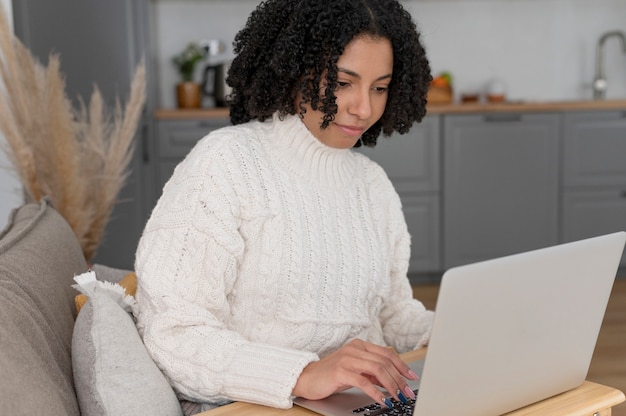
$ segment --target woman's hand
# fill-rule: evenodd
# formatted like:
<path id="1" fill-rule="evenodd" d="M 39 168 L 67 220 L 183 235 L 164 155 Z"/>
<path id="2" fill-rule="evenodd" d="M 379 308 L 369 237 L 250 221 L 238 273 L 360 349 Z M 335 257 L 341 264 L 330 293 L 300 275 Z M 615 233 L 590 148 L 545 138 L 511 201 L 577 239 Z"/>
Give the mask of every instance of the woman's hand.
<path id="1" fill-rule="evenodd" d="M 334 393 L 342 391 L 352 387 L 357 387 L 381 405 L 386 406 L 385 397 L 374 385 L 383 386 L 397 401 L 407 397 L 415 398 L 414 394 L 404 379 L 417 379 L 417 375 L 406 365 L 392 349 L 372 344 L 358 339 L 349 342 L 338 350 L 318 361 L 310 363 L 303 371 L 297 381 L 292 393 L 293 395 L 314 400 L 324 398 Z M 404 393 L 400 398 L 398 392 Z"/>

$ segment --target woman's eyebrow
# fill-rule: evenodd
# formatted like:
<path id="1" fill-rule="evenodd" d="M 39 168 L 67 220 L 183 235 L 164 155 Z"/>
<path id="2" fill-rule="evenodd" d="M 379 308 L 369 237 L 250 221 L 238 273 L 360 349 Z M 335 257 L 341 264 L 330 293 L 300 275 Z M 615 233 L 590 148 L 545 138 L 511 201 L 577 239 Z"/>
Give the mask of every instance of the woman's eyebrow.
<path id="1" fill-rule="evenodd" d="M 355 78 L 361 79 L 361 76 L 357 73 L 351 70 L 346 68 L 338 67 L 338 72 L 341 72 L 346 74 L 350 76 L 357 77 Z M 376 81 L 381 81 L 379 80 L 387 79 L 392 77 L 391 73 L 384 75 L 377 78 Z"/>

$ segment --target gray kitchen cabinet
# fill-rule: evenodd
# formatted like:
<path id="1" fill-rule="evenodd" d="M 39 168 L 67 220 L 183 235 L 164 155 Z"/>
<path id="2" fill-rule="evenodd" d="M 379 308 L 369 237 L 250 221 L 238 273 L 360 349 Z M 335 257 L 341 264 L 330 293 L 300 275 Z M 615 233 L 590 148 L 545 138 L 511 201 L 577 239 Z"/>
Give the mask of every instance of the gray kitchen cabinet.
<path id="1" fill-rule="evenodd" d="M 408 228 L 412 238 L 411 258 L 409 268 L 410 274 L 421 274 L 435 272 L 441 270 L 440 239 L 440 200 L 441 196 L 440 175 L 440 116 L 428 116 L 420 124 L 415 124 L 406 135 L 395 134 L 390 137 L 379 137 L 377 146 L 373 148 L 360 147 L 359 151 L 367 155 L 383 167 L 400 195 Z"/>
<path id="2" fill-rule="evenodd" d="M 571 112 L 563 115 L 563 191 L 562 240 L 566 242 L 612 232 L 626 230 L 626 111 L 596 111 L 592 112 Z M 621 264 L 626 266 L 626 256 L 623 256 Z"/>
<path id="3" fill-rule="evenodd" d="M 77 105 L 79 96 L 88 102 L 95 84 L 99 88 L 108 106 L 112 111 L 117 96 L 124 104 L 130 92 L 130 86 L 137 64 L 145 57 L 148 77 L 147 99 L 143 116 L 137 131 L 134 157 L 131 163 L 132 172 L 111 215 L 104 237 L 93 261 L 115 267 L 130 269 L 133 265 L 137 243 L 154 200 L 150 162 L 153 151 L 150 138 L 152 126 L 151 115 L 155 107 L 153 94 L 156 90 L 149 52 L 149 32 L 150 6 L 148 1 L 122 0 L 92 1 L 87 2 L 66 0 L 13 0 L 15 33 L 36 58 L 47 65 L 49 53 L 59 53 L 61 63 L 61 71 L 66 77 L 66 91 L 69 98 Z"/>
<path id="4" fill-rule="evenodd" d="M 156 177 L 156 184 L 157 194 L 160 195 L 165 184 L 171 176 L 175 168 L 199 140 L 212 131 L 230 124 L 229 118 L 210 118 L 208 119 L 186 120 L 158 120 L 156 123 L 156 137 L 158 160 L 158 165 Z"/>
<path id="5" fill-rule="evenodd" d="M 559 132 L 559 114 L 531 114 L 495 113 L 487 115 L 456 115 L 444 116 L 443 130 L 444 144 L 443 215 L 444 269 L 456 266 L 556 244 L 558 240 L 559 166 L 558 144 Z"/>

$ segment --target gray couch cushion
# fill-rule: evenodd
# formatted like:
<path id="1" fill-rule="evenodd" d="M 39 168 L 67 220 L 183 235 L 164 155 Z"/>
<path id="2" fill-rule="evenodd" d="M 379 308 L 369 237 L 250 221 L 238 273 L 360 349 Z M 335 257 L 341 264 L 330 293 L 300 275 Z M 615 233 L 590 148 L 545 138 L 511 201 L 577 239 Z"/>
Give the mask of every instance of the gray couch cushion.
<path id="1" fill-rule="evenodd" d="M 71 341 L 75 315 L 74 300 L 76 293 L 71 287 L 73 276 L 85 272 L 87 266 L 77 239 L 66 221 L 45 200 L 40 203 L 24 205 L 11 213 L 9 223 L 0 236 L 0 368 L 4 371 L 0 381 L 0 414 L 23 415 L 43 414 L 66 415 L 78 415 L 79 411 L 73 385 L 71 361 Z"/>

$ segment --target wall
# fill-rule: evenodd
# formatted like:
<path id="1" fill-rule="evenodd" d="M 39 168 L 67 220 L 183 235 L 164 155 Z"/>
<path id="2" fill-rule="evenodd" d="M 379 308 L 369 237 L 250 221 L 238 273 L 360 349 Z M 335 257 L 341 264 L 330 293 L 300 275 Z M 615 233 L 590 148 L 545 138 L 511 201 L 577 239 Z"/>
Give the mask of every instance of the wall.
<path id="1" fill-rule="evenodd" d="M 4 152 L 0 150 L 0 229 L 3 228 L 9 213 L 13 208 L 20 205 L 22 201 L 22 194 L 19 182 L 11 167 L 11 165 Z M 11 0 L 0 0 L 0 7 L 4 7 L 3 8 L 12 23 L 12 11 Z M 0 146 L 4 145 L 5 138 L 0 132 Z M 1 81 L 0 86 L 1 89 Z"/>
<path id="2" fill-rule="evenodd" d="M 507 84 L 510 99 L 531 100 L 562 100 L 592 98 L 591 84 L 595 70 L 595 46 L 602 33 L 616 29 L 626 32 L 626 2 L 622 0 L 473 0 L 469 1 L 427 2 L 407 2 L 407 6 L 419 23 L 434 71 L 451 70 L 454 75 L 459 91 L 481 89 L 492 78 L 500 78 Z M 626 54 L 622 54 L 618 40 L 613 38 L 605 44 L 606 73 L 609 84 L 607 98 L 626 98 Z"/>
<path id="3" fill-rule="evenodd" d="M 626 0 L 404 0 L 405 7 L 414 15 L 430 57 L 433 72 L 450 71 L 454 77 L 456 94 L 483 89 L 492 78 L 499 78 L 504 82 L 510 99 L 531 101 L 585 99 L 592 97 L 591 83 L 594 75 L 595 45 L 601 34 L 609 30 L 619 29 L 626 32 Z M 236 33 L 245 23 L 247 16 L 259 1 L 253 0 L 156 0 L 156 39 L 157 43 L 161 107 L 171 108 L 175 106 L 174 87 L 179 77 L 170 59 L 192 40 L 222 38 L 229 47 L 222 59 L 232 57 L 231 43 Z M 607 98 L 626 98 L 626 55 L 620 53 L 618 39 L 613 39 L 606 43 L 606 73 L 609 84 Z M 201 79 L 199 70 L 196 79 Z"/>

